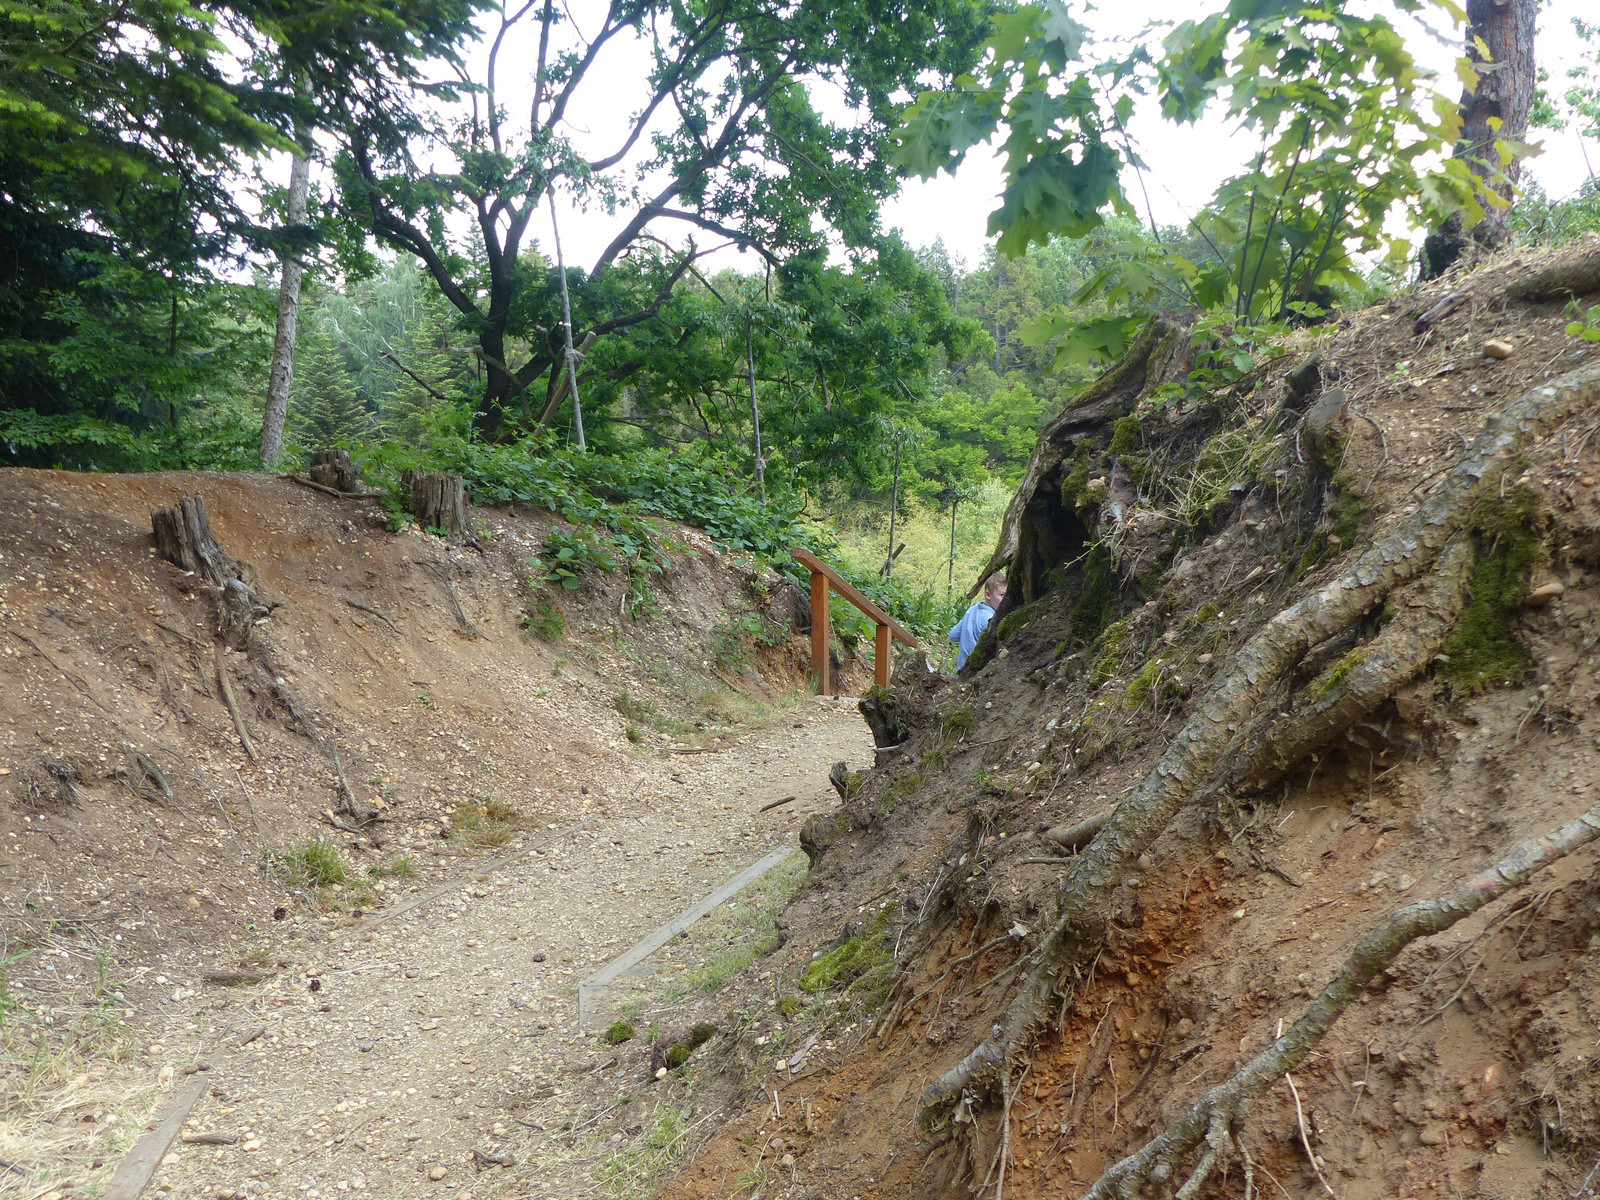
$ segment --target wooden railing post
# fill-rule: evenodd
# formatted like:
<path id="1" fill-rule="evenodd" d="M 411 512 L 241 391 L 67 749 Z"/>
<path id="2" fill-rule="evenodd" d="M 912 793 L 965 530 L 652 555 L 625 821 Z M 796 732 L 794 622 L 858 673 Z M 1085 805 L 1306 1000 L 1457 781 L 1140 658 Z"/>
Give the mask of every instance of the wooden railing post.
<path id="1" fill-rule="evenodd" d="M 809 570 L 811 579 L 812 643 L 813 676 L 816 680 L 819 694 L 829 693 L 829 657 L 828 650 L 830 622 L 829 599 L 830 589 L 835 590 L 875 623 L 875 684 L 886 688 L 890 679 L 892 638 L 913 649 L 917 648 L 916 639 L 885 612 L 808 550 L 796 546 L 791 551 L 797 562 Z"/>
<path id="2" fill-rule="evenodd" d="M 829 582 L 826 576 L 814 570 L 811 575 L 811 641 L 813 672 L 819 696 L 829 694 L 829 635 L 830 625 Z"/>

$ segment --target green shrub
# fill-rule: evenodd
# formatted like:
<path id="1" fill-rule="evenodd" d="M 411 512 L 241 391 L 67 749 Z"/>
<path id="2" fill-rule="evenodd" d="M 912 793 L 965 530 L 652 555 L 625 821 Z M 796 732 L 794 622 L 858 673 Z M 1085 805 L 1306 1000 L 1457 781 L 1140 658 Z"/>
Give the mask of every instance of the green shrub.
<path id="1" fill-rule="evenodd" d="M 278 872 L 290 886 L 316 889 L 344 883 L 349 879 L 349 871 L 340 851 L 335 845 L 320 838 L 312 838 L 296 848 L 277 854 L 274 864 Z"/>
<path id="2" fill-rule="evenodd" d="M 538 601 L 522 617 L 525 640 L 531 637 L 547 642 L 554 642 L 564 636 L 566 625 L 564 614 L 550 601 Z"/>

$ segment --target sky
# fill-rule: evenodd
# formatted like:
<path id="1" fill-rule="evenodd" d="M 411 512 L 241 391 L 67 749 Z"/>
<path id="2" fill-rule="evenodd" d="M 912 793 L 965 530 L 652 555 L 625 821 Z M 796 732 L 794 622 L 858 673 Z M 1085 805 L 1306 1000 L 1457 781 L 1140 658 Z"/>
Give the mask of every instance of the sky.
<path id="1" fill-rule="evenodd" d="M 1149 199 L 1161 224 L 1182 224 L 1205 204 L 1220 181 L 1241 170 L 1257 143 L 1216 115 L 1184 128 L 1168 124 L 1147 104 L 1136 111 L 1129 130 L 1148 168 Z M 971 267 L 981 262 L 990 241 L 985 230 L 1003 181 L 999 162 L 991 148 L 974 148 L 955 174 L 908 183 L 883 209 L 883 226 L 900 230 L 910 244 L 923 247 L 937 240 Z M 643 43 L 618 38 L 606 47 L 573 102 L 566 132 L 579 152 L 593 158 L 617 149 L 644 99 L 649 63 Z M 573 266 L 590 266 L 619 229 L 623 219 L 563 194 L 556 203 L 566 261 Z M 1167 21 L 1195 15 L 1193 0 L 1124 0 L 1093 10 L 1072 2 L 1069 8 L 1099 36 L 1131 36 L 1151 21 Z M 536 23 L 515 27 L 504 40 L 498 62 L 501 103 L 525 125 L 536 59 Z M 1554 199 L 1574 193 L 1588 173 L 1576 134 L 1541 131 L 1545 151 L 1523 168 Z M 1571 17 L 1584 14 L 1594 0 L 1544 0 L 1537 43 L 1541 62 L 1558 79 L 1581 44 L 1571 33 Z M 1440 34 L 1396 13 L 1385 0 L 1356 0 L 1390 13 L 1401 26 L 1411 51 L 1423 65 L 1451 81 L 1460 44 L 1447 28 Z M 559 27 L 557 41 L 592 36 L 601 26 L 606 0 L 566 0 L 571 21 Z M 656 222 L 650 231 L 679 246 L 692 234 L 704 249 L 709 236 L 680 223 Z M 815 103 L 832 117 L 847 113 L 842 97 L 825 82 L 814 89 Z M 759 259 L 729 249 L 710 265 L 759 269 Z M 493 29 L 467 54 L 474 78 L 481 78 Z M 542 250 L 551 246 L 548 208 L 533 221 L 531 233 Z M 671 106 L 662 106 L 656 128 L 676 119 Z M 1600 144 L 1588 148 L 1600 167 Z"/>

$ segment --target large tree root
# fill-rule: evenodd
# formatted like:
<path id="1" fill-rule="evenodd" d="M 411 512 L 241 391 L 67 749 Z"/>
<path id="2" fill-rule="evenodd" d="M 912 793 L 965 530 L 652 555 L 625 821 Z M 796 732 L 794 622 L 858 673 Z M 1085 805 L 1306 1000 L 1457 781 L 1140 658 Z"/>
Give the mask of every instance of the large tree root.
<path id="1" fill-rule="evenodd" d="M 932 1127 L 969 1087 L 992 1080 L 1046 1019 L 1061 982 L 1085 966 L 1103 932 L 1106 897 L 1219 763 L 1258 706 L 1308 651 L 1341 633 L 1395 589 L 1423 575 L 1466 523 L 1473 501 L 1483 488 L 1496 484 L 1521 449 L 1600 397 L 1600 367 L 1597 363 L 1530 390 L 1488 422 L 1454 469 L 1434 487 L 1420 507 L 1333 581 L 1273 617 L 1236 655 L 1229 670 L 1217 679 L 1157 763 L 1065 873 L 1058 897 L 1058 920 L 1037 949 L 1033 971 L 988 1039 L 923 1091 L 923 1124 Z"/>
<path id="2" fill-rule="evenodd" d="M 1505 292 L 1508 297 L 1528 301 L 1566 298 L 1600 291 L 1600 251 L 1577 257 L 1567 257 L 1520 278 L 1507 285 Z"/>
<path id="3" fill-rule="evenodd" d="M 1467 588 L 1475 559 L 1470 535 L 1463 531 L 1451 539 L 1428 575 L 1393 596 L 1399 614 L 1368 644 L 1355 649 L 1328 668 L 1306 690 L 1306 698 L 1288 714 L 1279 715 L 1246 740 L 1236 755 L 1238 764 L 1230 774 L 1230 783 L 1241 792 L 1259 791 L 1279 779 L 1306 756 L 1349 729 L 1428 667 L 1453 629 L 1466 600 Z"/>
<path id="4" fill-rule="evenodd" d="M 1525 882 L 1538 870 L 1600 837 L 1599 804 L 1564 827 L 1520 845 L 1498 863 L 1441 896 L 1402 908 L 1364 936 L 1356 945 L 1335 976 L 1292 1027 L 1225 1082 L 1211 1089 L 1164 1133 L 1106 1171 L 1085 1194 L 1083 1200 L 1129 1200 L 1140 1195 L 1147 1183 L 1163 1183 L 1174 1178 L 1180 1160 L 1204 1141 L 1207 1146 L 1178 1195 L 1192 1196 L 1229 1145 L 1250 1105 L 1280 1078 L 1302 1064 L 1347 1006 L 1414 940 L 1440 932 Z"/>

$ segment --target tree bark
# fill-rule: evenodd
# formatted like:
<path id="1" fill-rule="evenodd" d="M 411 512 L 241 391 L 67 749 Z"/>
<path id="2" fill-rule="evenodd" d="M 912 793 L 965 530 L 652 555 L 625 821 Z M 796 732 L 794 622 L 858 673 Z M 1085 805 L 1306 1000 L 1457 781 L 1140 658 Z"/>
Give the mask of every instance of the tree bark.
<path id="1" fill-rule="evenodd" d="M 1535 387 L 1488 421 L 1455 468 L 1434 487 L 1419 507 L 1334 580 L 1273 617 L 1237 653 L 1229 670 L 1218 678 L 1157 763 L 1065 873 L 1058 897 L 1058 920 L 1036 951 L 1035 968 L 988 1039 L 923 1091 L 923 1122 L 932 1125 L 969 1087 L 1001 1070 L 1047 1016 L 1055 993 L 1067 977 L 1087 964 L 1104 929 L 1106 897 L 1232 748 L 1253 712 L 1309 650 L 1340 634 L 1395 589 L 1427 572 L 1468 518 L 1474 498 L 1509 470 L 1519 450 L 1600 398 L 1600 364 L 1594 364 Z"/>
<path id="2" fill-rule="evenodd" d="M 406 471 L 402 477 L 410 492 L 408 510 L 424 528 L 442 530 L 448 535 L 463 536 L 469 531 L 466 509 L 466 492 L 464 482 L 461 477 L 438 472 Z"/>
<path id="3" fill-rule="evenodd" d="M 1312 682 L 1289 713 L 1275 717 L 1246 740 L 1235 756 L 1237 763 L 1229 782 L 1240 791 L 1253 792 L 1269 787 L 1308 755 L 1344 733 L 1429 666 L 1454 627 L 1464 604 L 1475 557 L 1469 533 L 1458 533 L 1445 548 L 1433 572 L 1395 597 L 1399 614 L 1369 644 L 1354 649 Z"/>
<path id="4" fill-rule="evenodd" d="M 1476 87 L 1465 89 L 1461 101 L 1462 133 L 1453 153 L 1469 162 L 1472 172 L 1505 202 L 1505 207 L 1492 207 L 1478 224 L 1467 230 L 1461 213 L 1452 214 L 1424 243 L 1424 278 L 1441 276 L 1461 255 L 1469 237 L 1489 250 L 1505 245 L 1510 236 L 1510 206 L 1520 174 L 1520 159 L 1502 162 L 1495 145 L 1499 140 L 1520 141 L 1525 137 L 1537 82 L 1534 43 L 1538 0 L 1469 0 L 1467 11 L 1469 25 L 1466 55 L 1479 75 Z M 1478 43 L 1486 45 L 1491 57 L 1484 59 Z"/>
<path id="5" fill-rule="evenodd" d="M 361 494 L 363 489 L 360 471 L 353 463 L 347 450 L 340 449 L 315 452 L 308 473 L 311 481 L 344 494 Z"/>
<path id="6" fill-rule="evenodd" d="M 1530 302 L 1568 298 L 1600 292 L 1600 249 L 1575 257 L 1568 257 L 1532 272 L 1506 285 L 1505 294 L 1510 298 Z"/>
<path id="7" fill-rule="evenodd" d="M 297 256 L 286 253 L 283 259 L 274 346 L 259 454 L 261 465 L 275 469 L 282 456 L 285 426 L 293 374 L 298 319 L 304 266 Z M 296 155 L 292 160 L 286 219 L 289 225 L 304 225 L 308 218 L 309 162 L 305 155 Z"/>
<path id="8" fill-rule="evenodd" d="M 202 497 L 198 494 L 181 498 L 175 506 L 151 509 L 151 520 L 158 556 L 194 574 L 215 589 L 217 633 L 231 649 L 246 651 L 255 621 L 270 614 L 272 607 L 259 599 L 247 577 L 251 573 L 247 564 L 225 553 L 212 533 Z"/>
<path id="9" fill-rule="evenodd" d="M 1141 1195 L 1146 1182 L 1162 1183 L 1173 1178 L 1178 1160 L 1205 1140 L 1212 1143 L 1180 1194 L 1195 1194 L 1219 1151 L 1252 1103 L 1281 1077 L 1302 1064 L 1349 1004 L 1416 939 L 1439 933 L 1525 882 L 1539 870 L 1600 837 L 1600 805 L 1560 829 L 1519 845 L 1498 863 L 1441 896 L 1401 908 L 1358 942 L 1336 975 L 1293 1026 L 1231 1078 L 1209 1091 L 1164 1133 L 1105 1172 L 1084 1196 L 1084 1200 L 1110 1200 Z"/>

